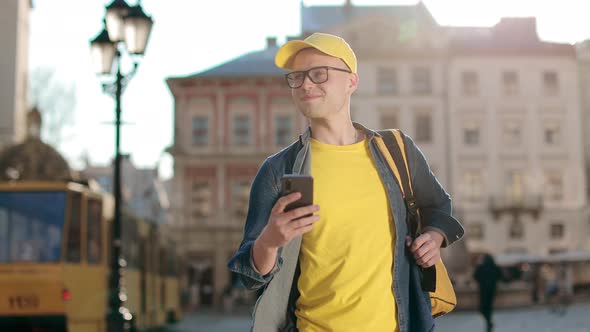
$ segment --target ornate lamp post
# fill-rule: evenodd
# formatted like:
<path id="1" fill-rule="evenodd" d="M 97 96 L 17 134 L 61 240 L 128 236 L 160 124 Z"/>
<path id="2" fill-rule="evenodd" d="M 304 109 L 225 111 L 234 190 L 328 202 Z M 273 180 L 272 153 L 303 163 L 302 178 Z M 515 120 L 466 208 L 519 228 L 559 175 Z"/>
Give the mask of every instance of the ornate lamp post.
<path id="1" fill-rule="evenodd" d="M 121 216 L 122 201 L 121 188 L 121 165 L 120 142 L 121 110 L 121 96 L 124 89 L 135 73 L 138 65 L 137 61 L 144 53 L 153 23 L 152 19 L 144 13 L 140 3 L 135 6 L 130 6 L 123 0 L 114 0 L 106 8 L 105 27 L 95 38 L 90 41 L 92 54 L 98 75 L 111 75 L 114 60 L 116 63 L 116 72 L 110 82 L 103 84 L 103 91 L 115 98 L 115 150 L 113 184 L 115 206 L 113 226 L 111 269 L 109 281 L 109 309 L 107 315 L 107 327 L 109 332 L 129 331 L 132 317 L 129 311 L 124 305 L 127 297 L 123 286 L 122 269 L 127 265 L 122 255 L 121 235 L 122 231 Z M 124 51 L 129 55 L 136 55 L 132 59 L 134 63 L 133 69 L 127 74 L 121 74 L 121 62 Z"/>

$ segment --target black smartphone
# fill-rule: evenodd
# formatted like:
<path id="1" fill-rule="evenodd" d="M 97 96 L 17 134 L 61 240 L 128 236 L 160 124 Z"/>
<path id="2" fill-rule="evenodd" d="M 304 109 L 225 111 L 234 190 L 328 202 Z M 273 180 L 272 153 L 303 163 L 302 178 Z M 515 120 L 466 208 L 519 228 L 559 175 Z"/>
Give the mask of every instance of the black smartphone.
<path id="1" fill-rule="evenodd" d="M 290 204 L 285 208 L 285 212 L 301 207 L 308 206 L 313 204 L 313 177 L 309 175 L 285 174 L 281 179 L 281 196 L 284 196 L 294 192 L 300 192 L 302 196 L 300 199 Z"/>

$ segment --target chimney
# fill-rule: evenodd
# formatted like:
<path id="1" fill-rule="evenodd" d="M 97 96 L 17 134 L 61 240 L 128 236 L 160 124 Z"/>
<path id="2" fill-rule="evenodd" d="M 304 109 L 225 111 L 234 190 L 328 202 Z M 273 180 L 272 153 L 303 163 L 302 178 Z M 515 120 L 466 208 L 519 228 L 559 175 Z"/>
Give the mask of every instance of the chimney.
<path id="1" fill-rule="evenodd" d="M 494 28 L 494 32 L 496 33 L 496 37 L 505 40 L 509 40 L 521 42 L 536 42 L 539 40 L 537 30 L 536 17 L 503 17 L 500 21 Z"/>
<path id="2" fill-rule="evenodd" d="M 275 37 L 267 37 L 266 40 L 267 44 L 267 48 L 273 48 L 277 46 L 277 38 Z"/>

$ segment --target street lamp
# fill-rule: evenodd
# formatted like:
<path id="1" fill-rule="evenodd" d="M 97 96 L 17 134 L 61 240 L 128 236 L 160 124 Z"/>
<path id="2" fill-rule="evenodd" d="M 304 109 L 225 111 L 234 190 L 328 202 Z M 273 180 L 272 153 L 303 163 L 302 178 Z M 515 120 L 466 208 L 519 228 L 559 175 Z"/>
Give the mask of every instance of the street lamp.
<path id="1" fill-rule="evenodd" d="M 122 277 L 122 270 L 126 265 L 121 251 L 122 246 L 121 235 L 122 231 L 121 214 L 122 201 L 121 188 L 121 165 L 120 142 L 121 110 L 121 96 L 124 89 L 137 70 L 137 59 L 144 54 L 153 23 L 152 19 L 144 13 L 140 3 L 135 6 L 130 6 L 123 0 L 114 0 L 106 8 L 105 27 L 95 38 L 90 41 L 92 54 L 95 65 L 95 70 L 98 75 L 111 75 L 114 61 L 117 66 L 114 81 L 103 83 L 103 91 L 112 96 L 115 100 L 115 150 L 113 182 L 114 200 L 115 199 L 112 244 L 111 271 L 109 281 L 109 310 L 107 314 L 107 328 L 109 332 L 129 331 L 132 317 L 129 311 L 124 305 L 126 298 Z M 132 70 L 126 74 L 121 74 L 121 65 L 122 51 L 126 51 L 128 55 L 136 55 L 133 59 L 134 65 Z"/>

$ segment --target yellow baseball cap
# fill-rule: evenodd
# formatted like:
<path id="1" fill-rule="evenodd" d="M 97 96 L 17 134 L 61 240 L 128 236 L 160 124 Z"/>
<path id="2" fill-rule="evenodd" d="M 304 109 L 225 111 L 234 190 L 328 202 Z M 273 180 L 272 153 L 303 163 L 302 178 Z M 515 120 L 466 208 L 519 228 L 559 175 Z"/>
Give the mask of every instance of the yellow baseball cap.
<path id="1" fill-rule="evenodd" d="M 291 40 L 280 47 L 275 57 L 275 64 L 280 68 L 291 70 L 295 56 L 298 52 L 306 48 L 314 48 L 326 54 L 343 60 L 345 63 L 353 73 L 357 73 L 357 62 L 355 54 L 349 44 L 342 38 L 334 35 L 323 33 L 314 33 L 303 40 Z"/>

